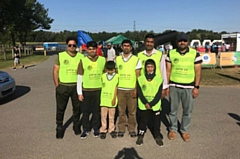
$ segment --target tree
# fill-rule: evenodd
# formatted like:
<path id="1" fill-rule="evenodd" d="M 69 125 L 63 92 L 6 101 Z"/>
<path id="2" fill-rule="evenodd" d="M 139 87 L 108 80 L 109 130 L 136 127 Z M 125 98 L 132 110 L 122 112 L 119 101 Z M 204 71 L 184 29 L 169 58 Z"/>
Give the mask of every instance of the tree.
<path id="1" fill-rule="evenodd" d="M 2 14 L 4 15 L 3 21 L 4 26 L 2 27 L 11 34 L 12 43 L 14 46 L 17 37 L 19 41 L 23 46 L 25 43 L 28 35 L 33 31 L 39 29 L 43 29 L 47 30 L 51 28 L 50 24 L 54 21 L 50 18 L 48 16 L 48 9 L 45 9 L 44 6 L 35 0 L 5 0 L 3 4 Z"/>

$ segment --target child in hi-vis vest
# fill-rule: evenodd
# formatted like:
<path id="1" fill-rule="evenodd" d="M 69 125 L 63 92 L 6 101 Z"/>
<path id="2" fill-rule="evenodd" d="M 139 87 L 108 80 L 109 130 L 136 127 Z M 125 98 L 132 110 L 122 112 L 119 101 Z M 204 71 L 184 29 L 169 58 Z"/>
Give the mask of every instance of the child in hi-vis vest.
<path id="1" fill-rule="evenodd" d="M 149 118 L 153 119 L 153 129 L 154 135 L 153 133 L 156 142 L 159 146 L 163 146 L 163 143 L 160 132 L 160 124 L 161 120 L 160 115 L 161 105 L 162 83 L 163 81 L 160 75 L 156 74 L 156 65 L 154 61 L 155 60 L 149 59 L 145 62 L 145 67 L 144 74 L 140 74 L 142 75 L 138 77 L 137 87 L 138 101 L 139 114 L 138 127 L 138 138 L 136 142 L 137 145 L 142 145 L 145 132 L 146 132 L 146 128 Z"/>
<path id="2" fill-rule="evenodd" d="M 102 74 L 102 86 L 100 102 L 101 110 L 101 123 L 102 125 L 100 129 L 100 137 L 101 139 L 105 139 L 106 137 L 106 133 L 109 132 L 112 138 L 116 138 L 117 136 L 117 132 L 115 132 L 115 125 L 114 123 L 115 111 L 117 104 L 118 101 L 117 96 L 118 76 L 119 75 L 115 73 L 115 65 L 114 61 L 108 61 L 106 64 L 105 69 L 106 67 L 107 73 Z M 109 122 L 108 131 L 107 128 L 107 122 Z M 107 114 L 108 116 L 109 121 L 107 121 Z"/>

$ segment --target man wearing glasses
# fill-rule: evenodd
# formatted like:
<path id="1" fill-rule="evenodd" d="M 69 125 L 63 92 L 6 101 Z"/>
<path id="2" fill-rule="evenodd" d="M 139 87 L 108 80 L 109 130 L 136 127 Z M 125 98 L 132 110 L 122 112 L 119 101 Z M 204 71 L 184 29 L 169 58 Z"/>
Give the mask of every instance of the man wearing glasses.
<path id="1" fill-rule="evenodd" d="M 75 134 L 78 135 L 81 133 L 80 128 L 79 122 L 80 114 L 80 103 L 78 99 L 77 90 L 76 85 L 77 87 L 77 70 L 79 62 L 84 56 L 80 53 L 76 51 L 76 49 L 78 41 L 76 37 L 69 37 L 66 39 L 67 51 L 61 52 L 58 55 L 58 56 L 55 61 L 53 71 L 53 78 L 56 89 L 56 103 L 57 107 L 56 118 L 56 122 L 57 126 L 56 131 L 56 138 L 59 139 L 63 138 L 65 130 L 64 126 L 63 128 L 63 123 L 64 115 L 67 105 L 70 96 L 71 98 L 73 110 L 73 129 Z"/>
<path id="2" fill-rule="evenodd" d="M 167 89 L 167 94 L 170 94 L 170 111 L 169 115 L 170 123 L 170 132 L 168 133 L 168 137 L 170 140 L 174 140 L 178 129 L 178 117 L 177 119 L 179 103 L 181 100 L 183 112 L 181 124 L 180 129 L 182 139 L 186 142 L 190 141 L 190 136 L 188 132 L 189 127 L 193 108 L 194 99 L 198 96 L 199 92 L 199 88 L 201 76 L 201 66 L 202 60 L 199 53 L 195 50 L 188 47 L 188 36 L 184 33 L 180 33 L 177 37 L 177 49 L 171 50 L 167 56 L 166 60 L 167 66 L 167 74 L 169 81 L 169 89 Z"/>

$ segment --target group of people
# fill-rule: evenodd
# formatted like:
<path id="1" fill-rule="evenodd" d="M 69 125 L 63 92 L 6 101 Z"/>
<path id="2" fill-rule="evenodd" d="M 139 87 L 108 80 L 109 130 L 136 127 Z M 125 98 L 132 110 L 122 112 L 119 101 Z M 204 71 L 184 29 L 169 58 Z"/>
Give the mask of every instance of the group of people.
<path id="1" fill-rule="evenodd" d="M 165 96 L 169 95 L 170 107 L 169 119 L 171 125 L 169 129 L 168 138 L 174 140 L 178 130 L 177 121 L 177 115 L 180 99 L 182 103 L 183 112 L 180 130 L 183 140 L 187 142 L 190 140 L 189 130 L 194 98 L 198 97 L 201 74 L 201 57 L 195 50 L 188 47 L 188 37 L 185 33 L 180 33 L 177 38 L 177 48 L 170 51 L 165 59 L 162 53 L 154 48 L 154 34 L 147 34 L 144 39 L 145 49 L 136 56 L 132 54 L 133 47 L 131 41 L 127 39 L 122 41 L 121 47 L 122 51 L 121 55 L 111 60 L 107 60 L 103 57 L 97 55 L 98 44 L 94 41 L 87 42 L 87 56 L 84 57 L 82 54 L 76 51 L 78 40 L 74 37 L 66 38 L 67 50 L 58 54 L 54 64 L 53 73 L 53 78 L 56 89 L 56 103 L 57 107 L 56 116 L 56 138 L 60 139 L 64 137 L 65 128 L 63 124 L 64 115 L 68 100 L 71 96 L 73 111 L 73 130 L 76 135 L 80 135 L 81 139 L 86 139 L 92 129 L 94 137 L 99 137 L 104 140 L 109 132 L 112 138 L 123 137 L 127 130 L 131 138 L 137 137 L 136 144 L 142 146 L 144 136 L 149 125 L 149 119 L 153 119 L 151 122 L 154 137 L 157 144 L 162 147 L 163 143 L 160 131 L 161 115 L 160 117 L 162 107 L 161 101 Z M 118 124 L 115 123 L 115 114 L 118 110 Z M 118 133 L 116 130 L 116 125 L 118 128 Z M 81 133 L 81 125 L 83 130 Z"/>

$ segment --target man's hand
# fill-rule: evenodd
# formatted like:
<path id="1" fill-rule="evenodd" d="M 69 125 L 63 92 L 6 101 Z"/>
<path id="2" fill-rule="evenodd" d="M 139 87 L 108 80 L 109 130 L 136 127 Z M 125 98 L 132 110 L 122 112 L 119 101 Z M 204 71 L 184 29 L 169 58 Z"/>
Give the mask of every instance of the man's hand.
<path id="1" fill-rule="evenodd" d="M 83 95 L 78 95 L 79 102 L 80 100 L 82 102 L 84 98 Z"/>
<path id="2" fill-rule="evenodd" d="M 192 93 L 193 98 L 196 98 L 199 94 L 199 90 L 197 88 L 193 88 Z"/>
<path id="3" fill-rule="evenodd" d="M 134 89 L 131 95 L 132 95 L 132 98 L 136 98 L 137 96 L 137 91 L 138 90 Z"/>
<path id="4" fill-rule="evenodd" d="M 148 103 L 144 106 L 148 109 L 151 109 L 150 105 Z"/>
<path id="5" fill-rule="evenodd" d="M 170 92 L 170 89 L 168 87 L 165 92 L 166 92 L 166 96 L 169 96 Z"/>
<path id="6" fill-rule="evenodd" d="M 166 94 L 166 90 L 168 89 L 163 89 L 162 92 L 161 99 L 165 98 Z"/>

